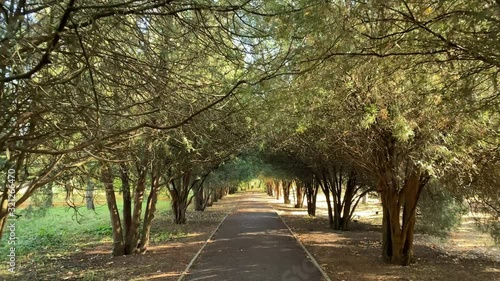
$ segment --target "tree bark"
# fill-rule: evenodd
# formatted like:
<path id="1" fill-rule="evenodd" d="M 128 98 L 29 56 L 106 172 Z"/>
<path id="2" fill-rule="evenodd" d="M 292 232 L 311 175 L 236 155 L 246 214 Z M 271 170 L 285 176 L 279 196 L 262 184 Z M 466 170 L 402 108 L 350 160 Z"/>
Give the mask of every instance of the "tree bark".
<path id="1" fill-rule="evenodd" d="M 279 200 L 281 195 L 280 193 L 281 191 L 280 185 L 281 183 L 280 181 L 276 181 L 275 179 L 274 184 L 275 189 L 276 193 L 275 191 L 276 195 L 276 200 Z"/>
<path id="2" fill-rule="evenodd" d="M 140 226 L 141 222 L 142 206 L 146 184 L 147 171 L 147 167 L 146 163 L 141 161 L 141 163 L 138 163 L 136 168 L 137 170 L 137 177 L 136 186 L 134 191 L 133 206 L 131 224 L 130 230 L 126 239 L 127 248 L 126 250 L 126 254 L 131 254 L 136 252 L 139 242 Z"/>
<path id="3" fill-rule="evenodd" d="M 296 181 L 296 201 L 295 208 L 303 208 L 305 186 L 304 183 L 300 182 L 301 181 Z"/>
<path id="4" fill-rule="evenodd" d="M 411 264 L 413 257 L 413 242 L 416 210 L 416 206 L 422 190 L 425 186 L 428 180 L 428 176 L 418 171 L 413 171 L 406 177 L 403 187 L 399 190 L 394 186 L 395 180 L 388 181 L 386 177 L 379 180 L 379 188 L 382 192 L 383 218 L 383 249 L 382 253 L 385 261 L 392 264 L 397 264 L 405 266 Z"/>
<path id="5" fill-rule="evenodd" d="M 106 163 L 101 164 L 101 179 L 105 187 L 106 196 L 107 204 L 110 215 L 113 237 L 113 243 L 112 256 L 119 256 L 124 255 L 124 244 L 123 233 L 121 225 L 120 217 L 116 201 L 113 184 L 113 180 L 111 167 Z"/>
<path id="6" fill-rule="evenodd" d="M 284 204 L 289 204 L 291 203 L 290 198 L 290 190 L 292 181 L 284 181 L 282 182 L 283 192 Z"/>
<path id="7" fill-rule="evenodd" d="M 95 210 L 94 199 L 94 186 L 95 186 L 93 182 L 89 177 L 87 180 L 87 184 L 85 194 L 86 204 L 86 208 L 89 210 Z"/>
<path id="8" fill-rule="evenodd" d="M 319 185 L 316 179 L 312 181 L 304 183 L 306 188 L 305 193 L 306 191 L 307 205 L 308 215 L 311 216 L 315 216 L 316 214 L 316 204 L 317 196 L 319 189 Z"/>
<path id="9" fill-rule="evenodd" d="M 132 199 L 130 187 L 130 180 L 127 166 L 124 164 L 120 164 L 120 174 L 122 195 L 123 207 L 123 223 L 124 237 L 130 237 L 132 229 Z M 125 249 L 130 249 L 133 247 L 130 244 L 131 239 L 125 239 Z"/>
<path id="10" fill-rule="evenodd" d="M 272 183 L 269 181 L 267 182 L 266 183 L 267 193 L 269 196 L 273 196 L 274 195 L 273 193 L 273 189 L 274 191 Z"/>
<path id="11" fill-rule="evenodd" d="M 212 203 L 214 203 L 218 202 L 217 189 L 219 188 L 215 188 L 212 192 L 212 196 L 211 194 L 212 200 L 211 199 Z"/>
<path id="12" fill-rule="evenodd" d="M 206 193 L 207 201 L 206 206 L 209 207 L 213 206 L 213 190 L 210 188 L 209 188 Z"/>
<path id="13" fill-rule="evenodd" d="M 158 197 L 159 187 L 160 189 L 159 181 L 159 177 L 157 169 L 153 168 L 151 175 L 151 186 L 147 201 L 145 212 L 143 225 L 140 244 L 139 243 L 138 252 L 141 253 L 145 253 L 149 245 L 150 239 L 150 232 L 152 223 L 156 210 L 156 205 Z"/>
<path id="14" fill-rule="evenodd" d="M 334 225 L 334 223 L 333 212 L 330 195 L 330 187 L 329 189 L 326 173 L 326 171 L 324 171 L 323 174 L 323 180 L 321 181 L 319 181 L 321 188 L 325 196 L 327 205 L 328 217 L 329 225 L 332 229 Z"/>
<path id="15" fill-rule="evenodd" d="M 174 216 L 174 222 L 177 224 L 186 224 L 186 211 L 189 204 L 189 193 L 192 188 L 197 182 L 192 180 L 191 170 L 183 174 L 181 178 L 177 180 L 178 182 L 176 185 L 176 180 L 171 180 L 171 185 L 169 189 L 171 196 L 171 200 L 172 208 Z"/>
<path id="16" fill-rule="evenodd" d="M 199 186 L 194 191 L 195 212 L 196 211 L 204 211 L 205 209 L 205 203 L 204 190 L 203 185 L 201 185 Z"/>

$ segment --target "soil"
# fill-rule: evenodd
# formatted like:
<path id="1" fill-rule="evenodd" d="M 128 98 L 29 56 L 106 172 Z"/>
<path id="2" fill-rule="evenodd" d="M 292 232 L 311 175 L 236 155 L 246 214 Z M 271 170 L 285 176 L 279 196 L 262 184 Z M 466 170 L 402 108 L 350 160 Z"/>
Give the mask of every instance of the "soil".
<path id="1" fill-rule="evenodd" d="M 274 207 L 293 231 L 327 273 L 332 280 L 456 280 L 500 280 L 500 252 L 490 247 L 473 247 L 461 248 L 442 242 L 435 238 L 417 234 L 415 238 L 415 262 L 407 267 L 387 264 L 383 262 L 381 254 L 381 229 L 380 225 L 363 222 L 362 218 L 358 218 L 358 222 L 353 222 L 350 231 L 342 232 L 331 230 L 328 225 L 327 217 L 323 214 L 315 218 L 308 217 L 306 209 L 297 209 L 273 199 L 268 199 L 273 203 Z"/>
<path id="2" fill-rule="evenodd" d="M 371 215 L 358 216 L 351 226 L 351 231 L 343 232 L 332 231 L 328 226 L 327 219 L 321 205 L 316 218 L 307 217 L 306 209 L 297 209 L 271 198 L 265 197 L 291 228 L 299 239 L 327 273 L 332 280 L 500 280 L 500 250 L 482 246 L 484 237 L 473 232 L 462 232 L 452 238 L 457 243 L 445 243 L 435 238 L 419 234 L 415 238 L 415 263 L 406 267 L 385 264 L 381 258 L 381 242 L 380 225 L 376 224 L 377 216 Z M 19 259 L 17 276 L 0 275 L 0 280 L 165 280 L 177 280 L 188 264 L 227 213 L 234 209 L 246 197 L 245 193 L 226 197 L 204 212 L 188 212 L 188 223 L 180 226 L 173 224 L 167 214 L 159 214 L 152 229 L 152 234 L 163 233 L 177 233 L 176 237 L 164 242 L 153 241 L 147 254 L 117 257 L 110 257 L 111 242 L 97 243 L 65 255 L 52 255 L 48 253 L 38 253 Z M 209 243 L 198 262 L 193 269 L 210 260 L 202 257 L 211 250 Z M 243 208 L 238 208 L 238 212 L 256 212 L 255 207 L 251 204 Z M 266 264 L 277 264 L 287 255 L 281 255 Z M 258 224 L 250 223 L 244 227 L 254 227 Z M 266 211 L 263 216 L 272 216 L 271 212 Z M 267 280 L 262 273 L 258 280 Z M 231 233 L 231 223 L 226 226 Z M 474 244 L 474 236 L 479 242 Z M 373 211 L 365 209 L 366 214 Z M 231 246 L 228 251 L 235 250 Z M 257 258 L 256 263 L 262 261 Z M 250 214 L 239 214 L 245 216 Z"/>
<path id="3" fill-rule="evenodd" d="M 27 256 L 18 261 L 17 276 L 0 276 L 0 280 L 86 280 L 104 280 L 108 281 L 127 280 L 177 280 L 188 264 L 227 213 L 233 209 L 240 195 L 229 195 L 202 212 L 188 211 L 186 225 L 175 225 L 170 218 L 171 214 L 160 214 L 156 216 L 168 216 L 168 218 L 163 217 L 155 220 L 152 231 L 152 235 L 162 232 L 178 233 L 168 241 L 157 243 L 153 241 L 147 252 L 141 255 L 114 257 L 110 255 L 112 246 L 110 242 L 101 243 L 96 246 L 85 248 L 71 254 L 60 256 L 52 256 L 46 253 L 42 254 L 44 258 L 39 258 L 32 260 Z M 36 256 L 42 256 L 39 252 Z"/>

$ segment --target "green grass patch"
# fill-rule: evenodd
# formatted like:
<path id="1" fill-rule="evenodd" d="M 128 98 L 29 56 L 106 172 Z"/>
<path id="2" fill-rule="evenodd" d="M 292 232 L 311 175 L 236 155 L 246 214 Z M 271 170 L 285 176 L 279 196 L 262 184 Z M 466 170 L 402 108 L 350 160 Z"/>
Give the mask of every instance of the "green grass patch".
<path id="1" fill-rule="evenodd" d="M 27 210 L 20 210 L 16 213 L 23 215 L 16 220 L 16 236 L 17 240 L 15 246 L 18 259 L 29 256 L 33 259 L 33 255 L 61 254 L 78 251 L 81 248 L 88 247 L 112 240 L 112 231 L 110 223 L 110 218 L 108 209 L 106 205 L 96 205 L 95 211 L 86 209 L 85 207 L 78 208 L 77 212 L 71 208 L 63 206 L 59 206 L 47 208 L 43 215 L 26 216 L 22 214 Z M 157 214 L 170 214 L 170 202 L 162 200 L 157 202 Z M 8 229 L 5 229 L 0 248 L 0 253 L 8 253 L 11 246 L 7 243 L 9 234 Z M 155 240 L 162 241 L 170 239 L 171 234 L 160 234 L 164 236 L 155 237 Z M 0 261 L 7 261 L 7 255 L 0 255 Z M 121 201 L 118 205 L 121 213 L 122 207 Z M 7 224 L 15 220 L 9 220 Z"/>

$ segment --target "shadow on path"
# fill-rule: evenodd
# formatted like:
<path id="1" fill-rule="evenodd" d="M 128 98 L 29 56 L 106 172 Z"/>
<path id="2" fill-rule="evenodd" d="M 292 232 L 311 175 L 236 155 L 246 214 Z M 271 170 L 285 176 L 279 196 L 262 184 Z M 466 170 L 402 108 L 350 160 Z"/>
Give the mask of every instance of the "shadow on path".
<path id="1" fill-rule="evenodd" d="M 223 281 L 227 280 L 250 281 L 320 281 L 322 276 L 319 270 L 309 259 L 306 254 L 267 201 L 265 194 L 257 193 L 246 193 L 238 204 L 234 213 L 229 215 L 213 238 L 205 248 L 194 264 L 185 280 L 214 280 Z"/>

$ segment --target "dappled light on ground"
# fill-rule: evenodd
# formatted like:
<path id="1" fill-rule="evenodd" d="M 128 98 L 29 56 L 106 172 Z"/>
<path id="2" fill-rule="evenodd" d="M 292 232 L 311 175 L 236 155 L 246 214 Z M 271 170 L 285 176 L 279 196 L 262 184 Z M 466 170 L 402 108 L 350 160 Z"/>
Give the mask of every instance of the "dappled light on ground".
<path id="1" fill-rule="evenodd" d="M 270 198 L 277 210 L 313 255 L 329 274 L 333 280 L 428 280 L 497 280 L 500 269 L 500 250 L 489 247 L 481 247 L 482 242 L 474 239 L 478 231 L 473 228 L 469 228 L 469 232 L 459 228 L 458 232 L 468 244 L 455 244 L 456 238 L 452 238 L 450 242 L 444 242 L 437 238 L 431 238 L 427 235 L 416 234 L 415 243 L 415 263 L 408 267 L 385 264 L 381 259 L 381 241 L 380 226 L 367 223 L 372 221 L 375 212 L 362 205 L 362 212 L 357 213 L 360 215 L 359 222 L 352 222 L 351 231 L 342 232 L 329 229 L 325 213 L 321 212 L 317 218 L 311 218 L 284 205 L 280 201 Z M 469 227 L 474 225 L 466 221 L 465 226 Z M 467 232 L 469 236 L 464 236 Z M 485 237 L 481 235 L 477 237 Z"/>
<path id="2" fill-rule="evenodd" d="M 180 274 L 177 272 L 168 272 L 166 273 L 160 273 L 154 274 L 140 278 L 135 278 L 130 280 L 133 281 L 137 281 L 156 280 L 164 280 L 167 278 L 169 279 L 178 277 Z"/>
<path id="3" fill-rule="evenodd" d="M 321 273 L 308 259 L 306 254 L 296 241 L 282 221 L 268 203 L 266 194 L 259 193 L 257 194 L 246 194 L 245 198 L 239 202 L 237 210 L 226 219 L 212 240 L 208 244 L 194 264 L 187 277 L 188 281 L 205 280 L 227 281 L 232 280 L 244 281 L 267 280 L 283 280 L 290 276 L 295 276 L 293 270 L 302 269 L 302 281 L 316 281 L 321 279 Z"/>

